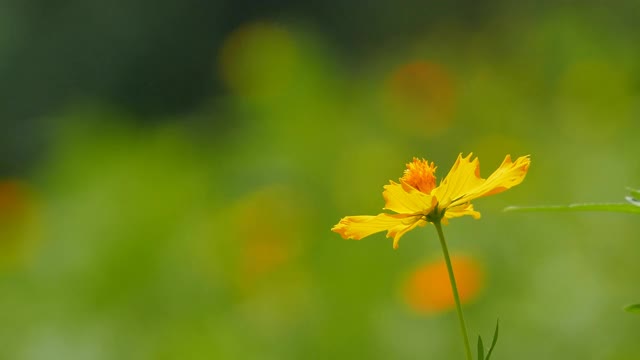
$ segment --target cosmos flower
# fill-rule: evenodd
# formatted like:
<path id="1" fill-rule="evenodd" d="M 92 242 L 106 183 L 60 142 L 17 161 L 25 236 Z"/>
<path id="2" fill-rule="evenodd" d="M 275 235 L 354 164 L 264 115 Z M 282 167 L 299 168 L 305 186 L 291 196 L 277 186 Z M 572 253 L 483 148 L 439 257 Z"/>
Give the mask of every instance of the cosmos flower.
<path id="1" fill-rule="evenodd" d="M 474 210 L 471 200 L 499 193 L 521 183 L 527 173 L 530 163 L 529 156 L 519 157 L 514 163 L 508 154 L 501 165 L 486 179 L 480 178 L 479 161 L 477 157 L 471 160 L 472 153 L 465 157 L 460 154 L 446 177 L 436 186 L 435 165 L 423 159 L 414 158 L 412 162 L 407 164 L 407 168 L 398 183 L 391 181 L 384 188 L 385 209 L 396 213 L 383 213 L 373 216 L 368 215 L 343 217 L 332 229 L 346 239 L 359 240 L 372 234 L 387 230 L 387 237 L 393 237 L 393 247 L 397 249 L 400 238 L 409 231 L 419 226 L 423 226 L 430 222 L 440 222 L 447 224 L 449 219 L 469 215 L 476 219 L 480 219 L 480 213 Z"/>

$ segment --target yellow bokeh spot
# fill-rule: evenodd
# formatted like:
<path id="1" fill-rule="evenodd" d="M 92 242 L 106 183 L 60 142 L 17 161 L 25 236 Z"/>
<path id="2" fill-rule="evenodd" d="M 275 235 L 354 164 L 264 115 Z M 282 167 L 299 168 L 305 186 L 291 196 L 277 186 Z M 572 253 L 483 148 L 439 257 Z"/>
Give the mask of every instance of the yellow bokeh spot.
<path id="1" fill-rule="evenodd" d="M 422 264 L 409 274 L 402 289 L 402 297 L 406 304 L 414 311 L 418 313 L 434 313 L 453 309 L 455 305 L 445 261 L 443 260 Z M 462 304 L 472 302 L 478 295 L 483 286 L 484 273 L 479 263 L 470 257 L 462 256 L 453 256 L 451 259 L 460 298 Z"/>
<path id="2" fill-rule="evenodd" d="M 245 25 L 232 32 L 225 40 L 219 55 L 219 64 L 220 76 L 230 90 L 239 95 L 250 98 L 271 98 L 282 94 L 294 81 L 293 74 L 298 61 L 298 53 L 294 39 L 291 33 L 281 26 L 265 22 Z"/>

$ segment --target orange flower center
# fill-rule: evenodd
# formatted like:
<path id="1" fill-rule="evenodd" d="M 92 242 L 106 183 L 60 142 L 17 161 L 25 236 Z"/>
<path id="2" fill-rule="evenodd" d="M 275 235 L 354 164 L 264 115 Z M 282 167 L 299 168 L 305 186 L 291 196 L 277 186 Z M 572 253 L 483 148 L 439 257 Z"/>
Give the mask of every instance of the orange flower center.
<path id="1" fill-rule="evenodd" d="M 400 180 L 405 183 L 422 192 L 428 194 L 435 188 L 436 184 L 435 172 L 436 168 L 433 162 L 429 163 L 427 160 L 419 159 L 414 157 L 412 162 L 406 165 L 407 169 L 404 171 L 404 175 Z"/>

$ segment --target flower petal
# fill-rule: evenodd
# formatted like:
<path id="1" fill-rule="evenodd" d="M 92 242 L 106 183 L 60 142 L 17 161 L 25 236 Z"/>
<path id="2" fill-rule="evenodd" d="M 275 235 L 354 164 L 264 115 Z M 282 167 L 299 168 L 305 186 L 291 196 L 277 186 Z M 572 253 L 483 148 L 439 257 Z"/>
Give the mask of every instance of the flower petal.
<path id="1" fill-rule="evenodd" d="M 503 162 L 498 169 L 493 172 L 486 180 L 481 178 L 479 174 L 479 163 L 477 158 L 470 162 L 471 153 L 465 158 L 459 157 L 450 172 L 440 185 L 434 192 L 439 201 L 439 208 L 444 209 L 465 204 L 475 199 L 499 193 L 521 183 L 526 175 L 530 164 L 530 159 L 528 155 L 519 158 L 513 163 L 509 154 L 506 156 Z"/>
<path id="2" fill-rule="evenodd" d="M 388 214 L 382 213 L 375 216 L 348 216 L 341 219 L 339 223 L 334 226 L 331 230 L 340 234 L 345 239 L 353 239 L 358 240 L 381 231 L 387 230 L 387 237 L 394 236 L 394 248 L 397 248 L 397 242 L 406 232 L 421 224 L 420 222 L 427 223 L 422 219 L 422 215 Z"/>
<path id="3" fill-rule="evenodd" d="M 474 219 L 478 219 L 482 216 L 479 212 L 475 211 L 471 203 L 464 204 L 447 208 L 447 209 L 442 220 L 443 223 L 446 224 L 448 223 L 448 219 L 460 217 L 467 215 L 471 215 Z"/>
<path id="4" fill-rule="evenodd" d="M 383 196 L 385 200 L 385 209 L 387 209 L 402 214 L 426 214 L 430 212 L 436 204 L 437 200 L 434 196 L 425 194 L 417 190 L 406 184 L 400 184 L 390 181 L 390 184 L 384 186 Z"/>
<path id="5" fill-rule="evenodd" d="M 477 188 L 485 182 L 480 176 L 479 169 L 479 161 L 477 157 L 471 161 L 472 152 L 467 157 L 463 158 L 460 154 L 450 171 L 437 188 L 431 192 L 438 198 L 440 209 L 445 209 L 450 206 L 454 202 L 458 204 L 464 203 L 469 201 L 459 201 L 464 195 Z"/>
<path id="6" fill-rule="evenodd" d="M 524 180 L 530 165 L 530 159 L 528 155 L 520 157 L 514 162 L 512 162 L 510 155 L 507 155 L 502 163 L 481 185 L 467 193 L 457 201 L 454 201 L 454 205 L 457 204 L 470 201 L 474 199 L 499 193 L 519 184 Z"/>
<path id="7" fill-rule="evenodd" d="M 520 157 L 513 163 L 510 155 L 506 155 L 505 159 L 498 169 L 487 178 L 481 189 L 479 189 L 476 197 L 479 197 L 493 195 L 499 193 L 519 184 L 523 181 L 528 171 L 530 164 L 530 159 L 529 155 Z"/>
<path id="8" fill-rule="evenodd" d="M 402 236 L 408 232 L 412 230 L 418 226 L 424 226 L 428 223 L 420 217 L 415 217 L 418 219 L 414 223 L 409 226 L 404 227 L 400 227 L 389 230 L 387 234 L 387 238 L 388 237 L 394 236 L 393 245 L 393 249 L 397 249 L 399 245 L 399 241 Z"/>

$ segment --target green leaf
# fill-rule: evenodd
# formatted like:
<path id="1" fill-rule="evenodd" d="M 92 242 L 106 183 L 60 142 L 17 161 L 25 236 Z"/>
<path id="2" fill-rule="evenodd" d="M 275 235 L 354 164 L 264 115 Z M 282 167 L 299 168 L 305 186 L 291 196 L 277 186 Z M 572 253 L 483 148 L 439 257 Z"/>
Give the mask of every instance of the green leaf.
<path id="1" fill-rule="evenodd" d="M 477 359 L 480 360 L 484 360 L 484 348 L 482 340 L 480 335 L 478 336 L 478 340 L 477 347 L 478 355 Z"/>
<path id="2" fill-rule="evenodd" d="M 498 339 L 499 329 L 499 318 L 496 323 L 496 326 L 491 346 L 486 356 L 485 360 L 489 360 L 492 353 L 496 344 Z"/>
<path id="3" fill-rule="evenodd" d="M 626 311 L 632 313 L 640 313 L 640 303 L 636 304 L 634 304 L 626 306 L 624 309 Z"/>
<path id="4" fill-rule="evenodd" d="M 636 189 L 635 189 L 628 187 L 627 189 L 630 193 L 631 197 L 632 197 L 637 200 L 640 200 L 640 190 Z"/>
<path id="5" fill-rule="evenodd" d="M 628 196 L 624 198 L 631 204 L 635 206 L 636 206 L 640 207 L 640 200 L 637 199 L 631 196 Z"/>
<path id="6" fill-rule="evenodd" d="M 591 211 L 617 212 L 632 213 L 640 213 L 640 207 L 630 203 L 583 203 L 581 204 L 560 205 L 544 206 L 512 206 L 506 207 L 503 211 L 507 212 L 512 211 L 541 212 L 557 211 L 562 212 Z"/>

